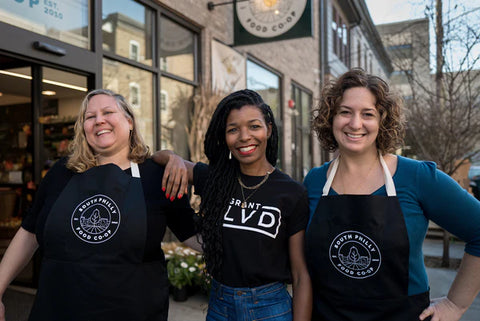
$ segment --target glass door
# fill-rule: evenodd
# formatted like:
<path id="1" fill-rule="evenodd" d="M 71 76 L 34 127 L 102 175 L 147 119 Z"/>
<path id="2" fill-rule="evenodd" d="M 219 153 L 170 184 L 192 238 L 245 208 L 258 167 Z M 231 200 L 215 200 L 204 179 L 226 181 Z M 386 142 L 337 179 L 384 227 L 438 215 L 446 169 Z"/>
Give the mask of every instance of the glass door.
<path id="1" fill-rule="evenodd" d="M 33 180 L 33 147 L 32 126 L 33 122 L 31 92 L 31 66 L 27 63 L 10 57 L 0 56 L 0 244 L 12 237 L 21 222 L 20 212 L 24 210 L 26 199 L 22 199 L 22 188 L 24 183 Z"/>
<path id="2" fill-rule="evenodd" d="M 19 228 L 26 211 L 32 204 L 38 185 L 50 167 L 59 159 L 67 154 L 67 148 L 73 136 L 73 127 L 82 101 L 87 91 L 87 77 L 69 72 L 39 65 L 8 56 L 0 54 L 0 256 L 2 256 L 11 239 Z M 16 279 L 17 283 L 32 285 L 36 284 L 36 277 L 38 269 L 34 259 Z"/>

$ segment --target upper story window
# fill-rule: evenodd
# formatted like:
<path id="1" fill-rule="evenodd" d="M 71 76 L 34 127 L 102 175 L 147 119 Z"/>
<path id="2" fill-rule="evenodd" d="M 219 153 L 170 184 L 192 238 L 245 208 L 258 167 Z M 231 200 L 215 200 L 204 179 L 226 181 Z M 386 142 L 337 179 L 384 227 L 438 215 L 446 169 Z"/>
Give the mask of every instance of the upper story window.
<path id="1" fill-rule="evenodd" d="M 387 47 L 387 50 L 392 53 L 393 57 L 398 58 L 412 58 L 413 54 L 412 53 L 412 45 L 410 44 L 402 44 L 398 45 L 392 45 Z"/>
<path id="2" fill-rule="evenodd" d="M 357 45 L 357 67 L 361 67 L 361 45 L 360 40 Z"/>
<path id="3" fill-rule="evenodd" d="M 348 48 L 349 50 L 349 30 L 346 23 L 346 20 L 338 9 L 334 6 L 332 6 L 332 25 L 331 23 L 332 33 L 333 51 L 342 62 L 348 67 L 350 62 Z"/>

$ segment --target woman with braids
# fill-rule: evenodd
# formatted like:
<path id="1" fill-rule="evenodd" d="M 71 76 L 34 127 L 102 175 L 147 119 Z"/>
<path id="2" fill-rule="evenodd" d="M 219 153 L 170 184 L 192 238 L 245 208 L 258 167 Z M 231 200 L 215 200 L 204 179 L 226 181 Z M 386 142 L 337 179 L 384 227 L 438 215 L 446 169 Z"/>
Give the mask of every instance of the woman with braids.
<path id="1" fill-rule="evenodd" d="M 342 321 L 346 320 L 365 321 L 387 320 L 392 321 L 430 320 L 435 321 L 458 321 L 480 290 L 480 203 L 446 174 L 438 170 L 434 162 L 418 161 L 392 154 L 402 143 L 404 127 L 400 102 L 390 91 L 386 82 L 359 69 L 354 69 L 326 85 L 313 124 L 322 146 L 330 152 L 338 152 L 334 160 L 310 171 L 304 182 L 309 194 L 311 216 L 306 235 L 306 255 L 314 291 L 313 320 Z M 466 241 L 465 254 L 456 278 L 447 296 L 430 302 L 428 281 L 423 259 L 422 246 L 428 226 L 429 219 Z"/>
<path id="2" fill-rule="evenodd" d="M 168 316 L 169 294 L 165 260 L 161 247 L 161 243 L 167 224 L 179 239 L 193 247 L 197 241 L 193 218 L 194 213 L 186 199 L 170 202 L 157 187 L 158 180 L 162 178 L 164 169 L 149 158 L 149 150 L 138 131 L 133 110 L 124 97 L 109 90 L 98 89 L 88 93 L 83 101 L 75 127 L 75 134 L 69 156 L 56 162 L 41 182 L 34 204 L 25 217 L 19 230 L 11 242 L 0 264 L 0 291 L 2 295 L 9 284 L 28 262 L 37 248 L 41 250 L 43 257 L 37 293 L 29 320 L 90 321 L 110 320 L 125 321 L 166 321 Z M 0 301 L 0 320 L 5 321 L 5 308 Z"/>
<path id="3" fill-rule="evenodd" d="M 226 96 L 219 104 L 213 115 L 204 141 L 205 153 L 209 161 L 208 165 L 201 163 L 193 164 L 182 159 L 169 151 L 159 151 L 154 156 L 154 160 L 164 164 L 168 162 L 162 186 L 167 188 L 167 198 L 172 192 L 172 185 L 182 185 L 179 191 L 185 191 L 187 178 L 195 186 L 195 193 L 201 196 L 201 202 L 198 224 L 203 243 L 203 251 L 208 271 L 213 277 L 207 320 L 311 320 L 311 285 L 304 258 L 304 233 L 308 218 L 308 203 L 305 188 L 275 167 L 278 151 L 278 134 L 272 111 L 256 92 L 249 90 L 241 90 Z M 286 287 L 292 281 L 294 305 Z M 184 165 L 186 176 L 175 175 Z"/>

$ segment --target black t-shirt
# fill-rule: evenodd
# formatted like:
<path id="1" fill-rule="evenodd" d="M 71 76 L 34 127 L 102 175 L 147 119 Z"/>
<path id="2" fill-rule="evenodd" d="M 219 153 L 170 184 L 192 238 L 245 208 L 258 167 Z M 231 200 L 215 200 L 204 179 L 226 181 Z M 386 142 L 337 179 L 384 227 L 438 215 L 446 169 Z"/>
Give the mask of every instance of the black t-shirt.
<path id="1" fill-rule="evenodd" d="M 151 261 L 164 258 L 161 249 L 161 242 L 164 236 L 167 225 L 181 242 L 196 234 L 193 219 L 193 211 L 190 206 L 187 197 L 172 202 L 166 198 L 164 193 L 161 189 L 161 184 L 164 168 L 148 158 L 145 162 L 139 165 L 140 174 L 147 212 L 147 231 L 144 257 L 144 261 Z M 25 230 L 36 234 L 37 240 L 41 249 L 44 244 L 43 234 L 46 220 L 53 205 L 71 178 L 75 175 L 83 175 L 74 173 L 65 167 L 66 161 L 66 157 L 55 163 L 42 181 L 36 196 L 34 204 L 23 219 L 22 226 Z M 131 175 L 131 170 L 126 168 L 125 173 Z"/>
<path id="2" fill-rule="evenodd" d="M 277 168 L 269 177 L 267 181 L 249 198 L 248 197 L 253 190 L 244 189 L 244 194 L 248 199 L 246 208 L 242 210 L 241 205 L 243 198 L 240 185 L 238 184 L 231 198 L 223 219 L 223 262 L 221 276 L 216 275 L 212 276 L 225 285 L 235 287 L 254 287 L 278 281 L 283 282 L 291 282 L 291 275 L 288 246 L 289 237 L 306 228 L 308 221 L 309 210 L 306 189 Z M 205 184 L 208 176 L 208 165 L 198 162 L 194 168 L 194 179 L 195 193 L 201 196 L 206 188 Z M 246 186 L 253 186 L 261 181 L 263 177 L 258 177 L 242 175 L 241 179 Z"/>

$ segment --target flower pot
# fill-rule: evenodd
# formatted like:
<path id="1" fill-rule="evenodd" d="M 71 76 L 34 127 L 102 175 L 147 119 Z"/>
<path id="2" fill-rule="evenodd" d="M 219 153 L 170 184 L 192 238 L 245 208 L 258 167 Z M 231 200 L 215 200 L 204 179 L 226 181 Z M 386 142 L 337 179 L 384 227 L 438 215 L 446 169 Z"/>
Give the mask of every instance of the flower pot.
<path id="1" fill-rule="evenodd" d="M 173 287 L 173 298 L 175 301 L 182 302 L 187 300 L 188 298 L 188 294 L 187 287 L 177 288 L 178 287 Z"/>

